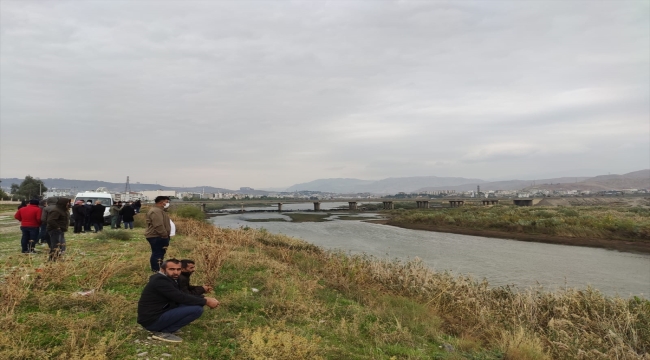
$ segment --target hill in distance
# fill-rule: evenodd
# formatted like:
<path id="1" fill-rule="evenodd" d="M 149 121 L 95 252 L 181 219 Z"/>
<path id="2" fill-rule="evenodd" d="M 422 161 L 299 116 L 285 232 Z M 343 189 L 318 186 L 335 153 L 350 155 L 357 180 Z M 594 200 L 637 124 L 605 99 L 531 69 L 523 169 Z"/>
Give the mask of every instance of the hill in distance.
<path id="1" fill-rule="evenodd" d="M 611 190 L 638 189 L 646 189 L 650 188 L 650 168 L 621 175 L 602 175 L 585 179 L 577 183 L 571 184 L 560 184 L 545 188 L 552 190 L 569 190 L 566 186 L 571 185 L 571 190 L 590 190 L 594 191 Z M 542 186 L 534 186 L 538 188 Z"/>
<path id="2" fill-rule="evenodd" d="M 304 191 L 306 190 L 348 194 L 361 193 L 390 194 L 401 192 L 412 192 L 426 186 L 437 186 L 446 187 L 455 186 L 468 183 L 484 183 L 485 181 L 478 179 L 469 179 L 457 177 L 422 176 L 420 177 L 410 177 L 388 178 L 374 181 L 372 180 L 347 179 L 341 178 L 321 179 L 306 183 L 297 184 L 288 188 L 287 191 Z"/>
<path id="3" fill-rule="evenodd" d="M 86 191 L 92 191 L 103 186 L 112 192 L 123 192 L 125 189 L 125 183 L 117 183 L 94 180 L 76 180 L 57 178 L 49 178 L 45 179 L 41 179 L 47 188 L 70 189 L 77 192 Z M 131 191 L 162 190 L 173 190 L 181 192 L 202 192 L 204 189 L 206 193 L 227 192 L 234 192 L 234 191 L 222 188 L 208 186 L 186 187 L 170 187 L 157 184 L 144 184 L 132 183 L 130 186 Z M 11 178 L 1 178 L 3 187 L 7 187 L 14 183 L 19 184 L 25 179 Z"/>
<path id="4" fill-rule="evenodd" d="M 510 190 L 533 189 L 564 190 L 590 190 L 594 191 L 632 189 L 641 189 L 650 188 L 650 168 L 621 175 L 602 175 L 594 177 L 568 177 L 534 180 L 516 180 L 489 182 L 462 185 L 453 187 L 427 187 L 419 189 L 419 191 L 453 190 L 460 191 L 464 191 L 475 190 L 477 185 L 481 185 L 481 190 Z"/>
<path id="5" fill-rule="evenodd" d="M 510 180 L 489 182 L 484 180 L 458 177 L 444 177 L 430 176 L 389 178 L 375 181 L 369 180 L 342 178 L 320 179 L 305 183 L 296 184 L 288 188 L 287 191 L 303 191 L 307 190 L 348 194 L 360 193 L 393 194 L 400 192 L 420 192 L 445 190 L 468 191 L 475 190 L 480 185 L 481 190 L 518 190 L 530 188 L 560 189 L 593 190 L 617 190 L 634 188 L 639 189 L 650 188 L 650 170 L 646 169 L 621 175 L 602 175 L 594 177 L 563 177 L 534 180 Z"/>

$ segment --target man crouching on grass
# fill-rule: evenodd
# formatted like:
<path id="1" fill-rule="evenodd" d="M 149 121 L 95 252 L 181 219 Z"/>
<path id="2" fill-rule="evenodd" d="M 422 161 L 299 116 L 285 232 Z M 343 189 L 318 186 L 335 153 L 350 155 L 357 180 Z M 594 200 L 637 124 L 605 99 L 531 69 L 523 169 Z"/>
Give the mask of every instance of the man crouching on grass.
<path id="1" fill-rule="evenodd" d="M 212 287 L 207 285 L 199 286 L 194 286 L 190 285 L 190 277 L 195 271 L 195 261 L 188 259 L 182 259 L 181 262 L 181 273 L 178 279 L 179 288 L 182 292 L 194 295 L 201 296 L 206 293 L 212 291 Z"/>
<path id="2" fill-rule="evenodd" d="M 146 329 L 153 332 L 152 338 L 159 340 L 171 342 L 181 342 L 182 338 L 172 334 L 202 316 L 204 304 L 211 308 L 216 308 L 220 303 L 214 298 L 205 298 L 181 292 L 177 281 L 181 271 L 181 262 L 176 259 L 169 259 L 161 264 L 161 272 L 151 276 L 148 283 L 143 290 L 138 303 L 138 317 L 137 322 Z"/>

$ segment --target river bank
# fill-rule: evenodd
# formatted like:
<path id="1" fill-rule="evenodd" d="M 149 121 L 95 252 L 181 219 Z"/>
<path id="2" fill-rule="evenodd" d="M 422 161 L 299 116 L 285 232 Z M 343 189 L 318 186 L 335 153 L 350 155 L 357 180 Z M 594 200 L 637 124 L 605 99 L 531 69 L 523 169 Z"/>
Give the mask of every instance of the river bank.
<path id="1" fill-rule="evenodd" d="M 528 242 L 535 242 L 553 244 L 599 248 L 628 252 L 650 254 L 650 242 L 617 240 L 617 239 L 608 240 L 604 239 L 582 238 L 555 236 L 544 234 L 517 233 L 484 229 L 476 229 L 436 225 L 400 222 L 387 219 L 381 219 L 379 220 L 366 220 L 366 222 L 371 223 L 393 226 L 408 229 L 448 233 L 504 239 L 509 239 Z"/>
<path id="2" fill-rule="evenodd" d="M 387 219 L 378 223 L 411 229 L 441 232 L 544 243 L 601 248 L 631 252 L 650 253 L 650 209 L 645 207 L 619 207 L 615 208 L 598 206 L 566 207 L 520 207 L 499 205 L 491 207 L 468 207 L 422 210 L 406 210 L 386 212 Z"/>
<path id="3" fill-rule="evenodd" d="M 326 251 L 315 245 L 260 229 L 223 229 L 202 221 L 173 217 L 178 235 L 171 241 L 167 257 L 195 259 L 198 271 L 192 276 L 193 283 L 214 285 L 214 293 L 221 303 L 220 308 L 205 311 L 202 317 L 182 330 L 183 343 L 172 345 L 151 340 L 135 321 L 137 300 L 150 272 L 148 268 L 149 246 L 143 236 L 143 218 L 138 214 L 136 231 L 106 231 L 102 234 L 68 234 L 68 249 L 65 261 L 48 264 L 46 252 L 34 255 L 17 256 L 20 232 L 0 235 L 0 262 L 11 265 L 0 277 L 0 316 L 0 358 L 17 359 L 48 358 L 128 359 L 150 357 L 242 359 L 254 358 L 309 359 L 343 358 L 366 359 L 531 359 L 572 358 L 606 359 L 614 358 L 643 359 L 650 347 L 650 301 L 636 298 L 609 297 L 593 289 L 549 292 L 538 289 L 517 291 L 509 287 L 492 287 L 467 277 L 435 272 L 418 261 L 400 262 Z"/>
<path id="4" fill-rule="evenodd" d="M 533 287 L 542 287 L 547 291 L 555 291 L 569 287 L 577 289 L 595 288 L 609 296 L 636 296 L 647 298 L 650 293 L 650 254 L 613 251 L 596 248 L 519 241 L 515 240 L 416 230 L 365 222 L 360 219 L 350 221 L 340 218 L 346 215 L 333 215 L 323 222 L 293 222 L 287 215 L 250 213 L 246 214 L 235 214 L 209 219 L 218 227 L 234 229 L 249 228 L 301 239 L 330 251 L 340 251 L 351 254 L 368 255 L 381 259 L 396 259 L 408 261 L 417 257 L 428 267 L 437 271 L 487 280 L 491 287 L 508 286 L 523 290 Z M 363 214 L 366 219 L 372 219 L 371 214 Z M 266 222 L 269 217 L 278 221 Z"/>

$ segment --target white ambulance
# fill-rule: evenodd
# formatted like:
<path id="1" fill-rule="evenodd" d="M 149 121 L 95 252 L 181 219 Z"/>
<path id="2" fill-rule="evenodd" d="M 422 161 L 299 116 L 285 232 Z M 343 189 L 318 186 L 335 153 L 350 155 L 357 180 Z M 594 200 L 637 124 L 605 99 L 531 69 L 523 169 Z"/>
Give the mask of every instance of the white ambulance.
<path id="1" fill-rule="evenodd" d="M 112 195 L 106 191 L 99 191 L 102 190 L 101 188 L 94 192 L 82 192 L 77 194 L 74 199 L 73 205 L 79 200 L 83 200 L 85 204 L 88 200 L 92 201 L 93 206 L 99 200 L 101 204 L 105 206 L 104 215 L 104 224 L 110 224 L 110 208 L 115 202 Z M 71 217 L 71 222 L 75 221 Z"/>

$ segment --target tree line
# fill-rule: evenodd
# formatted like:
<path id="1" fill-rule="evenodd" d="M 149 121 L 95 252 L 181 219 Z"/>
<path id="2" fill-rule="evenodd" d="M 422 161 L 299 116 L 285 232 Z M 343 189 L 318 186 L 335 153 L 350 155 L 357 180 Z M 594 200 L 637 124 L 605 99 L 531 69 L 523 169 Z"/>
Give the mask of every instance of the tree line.
<path id="1" fill-rule="evenodd" d="M 43 193 L 45 193 L 48 189 L 44 184 L 42 180 L 33 177 L 28 174 L 23 181 L 19 184 L 11 183 L 10 191 L 11 195 L 7 194 L 4 190 L 0 188 L 0 199 L 4 200 L 15 199 L 23 199 L 28 200 L 36 198 L 40 199 Z"/>

